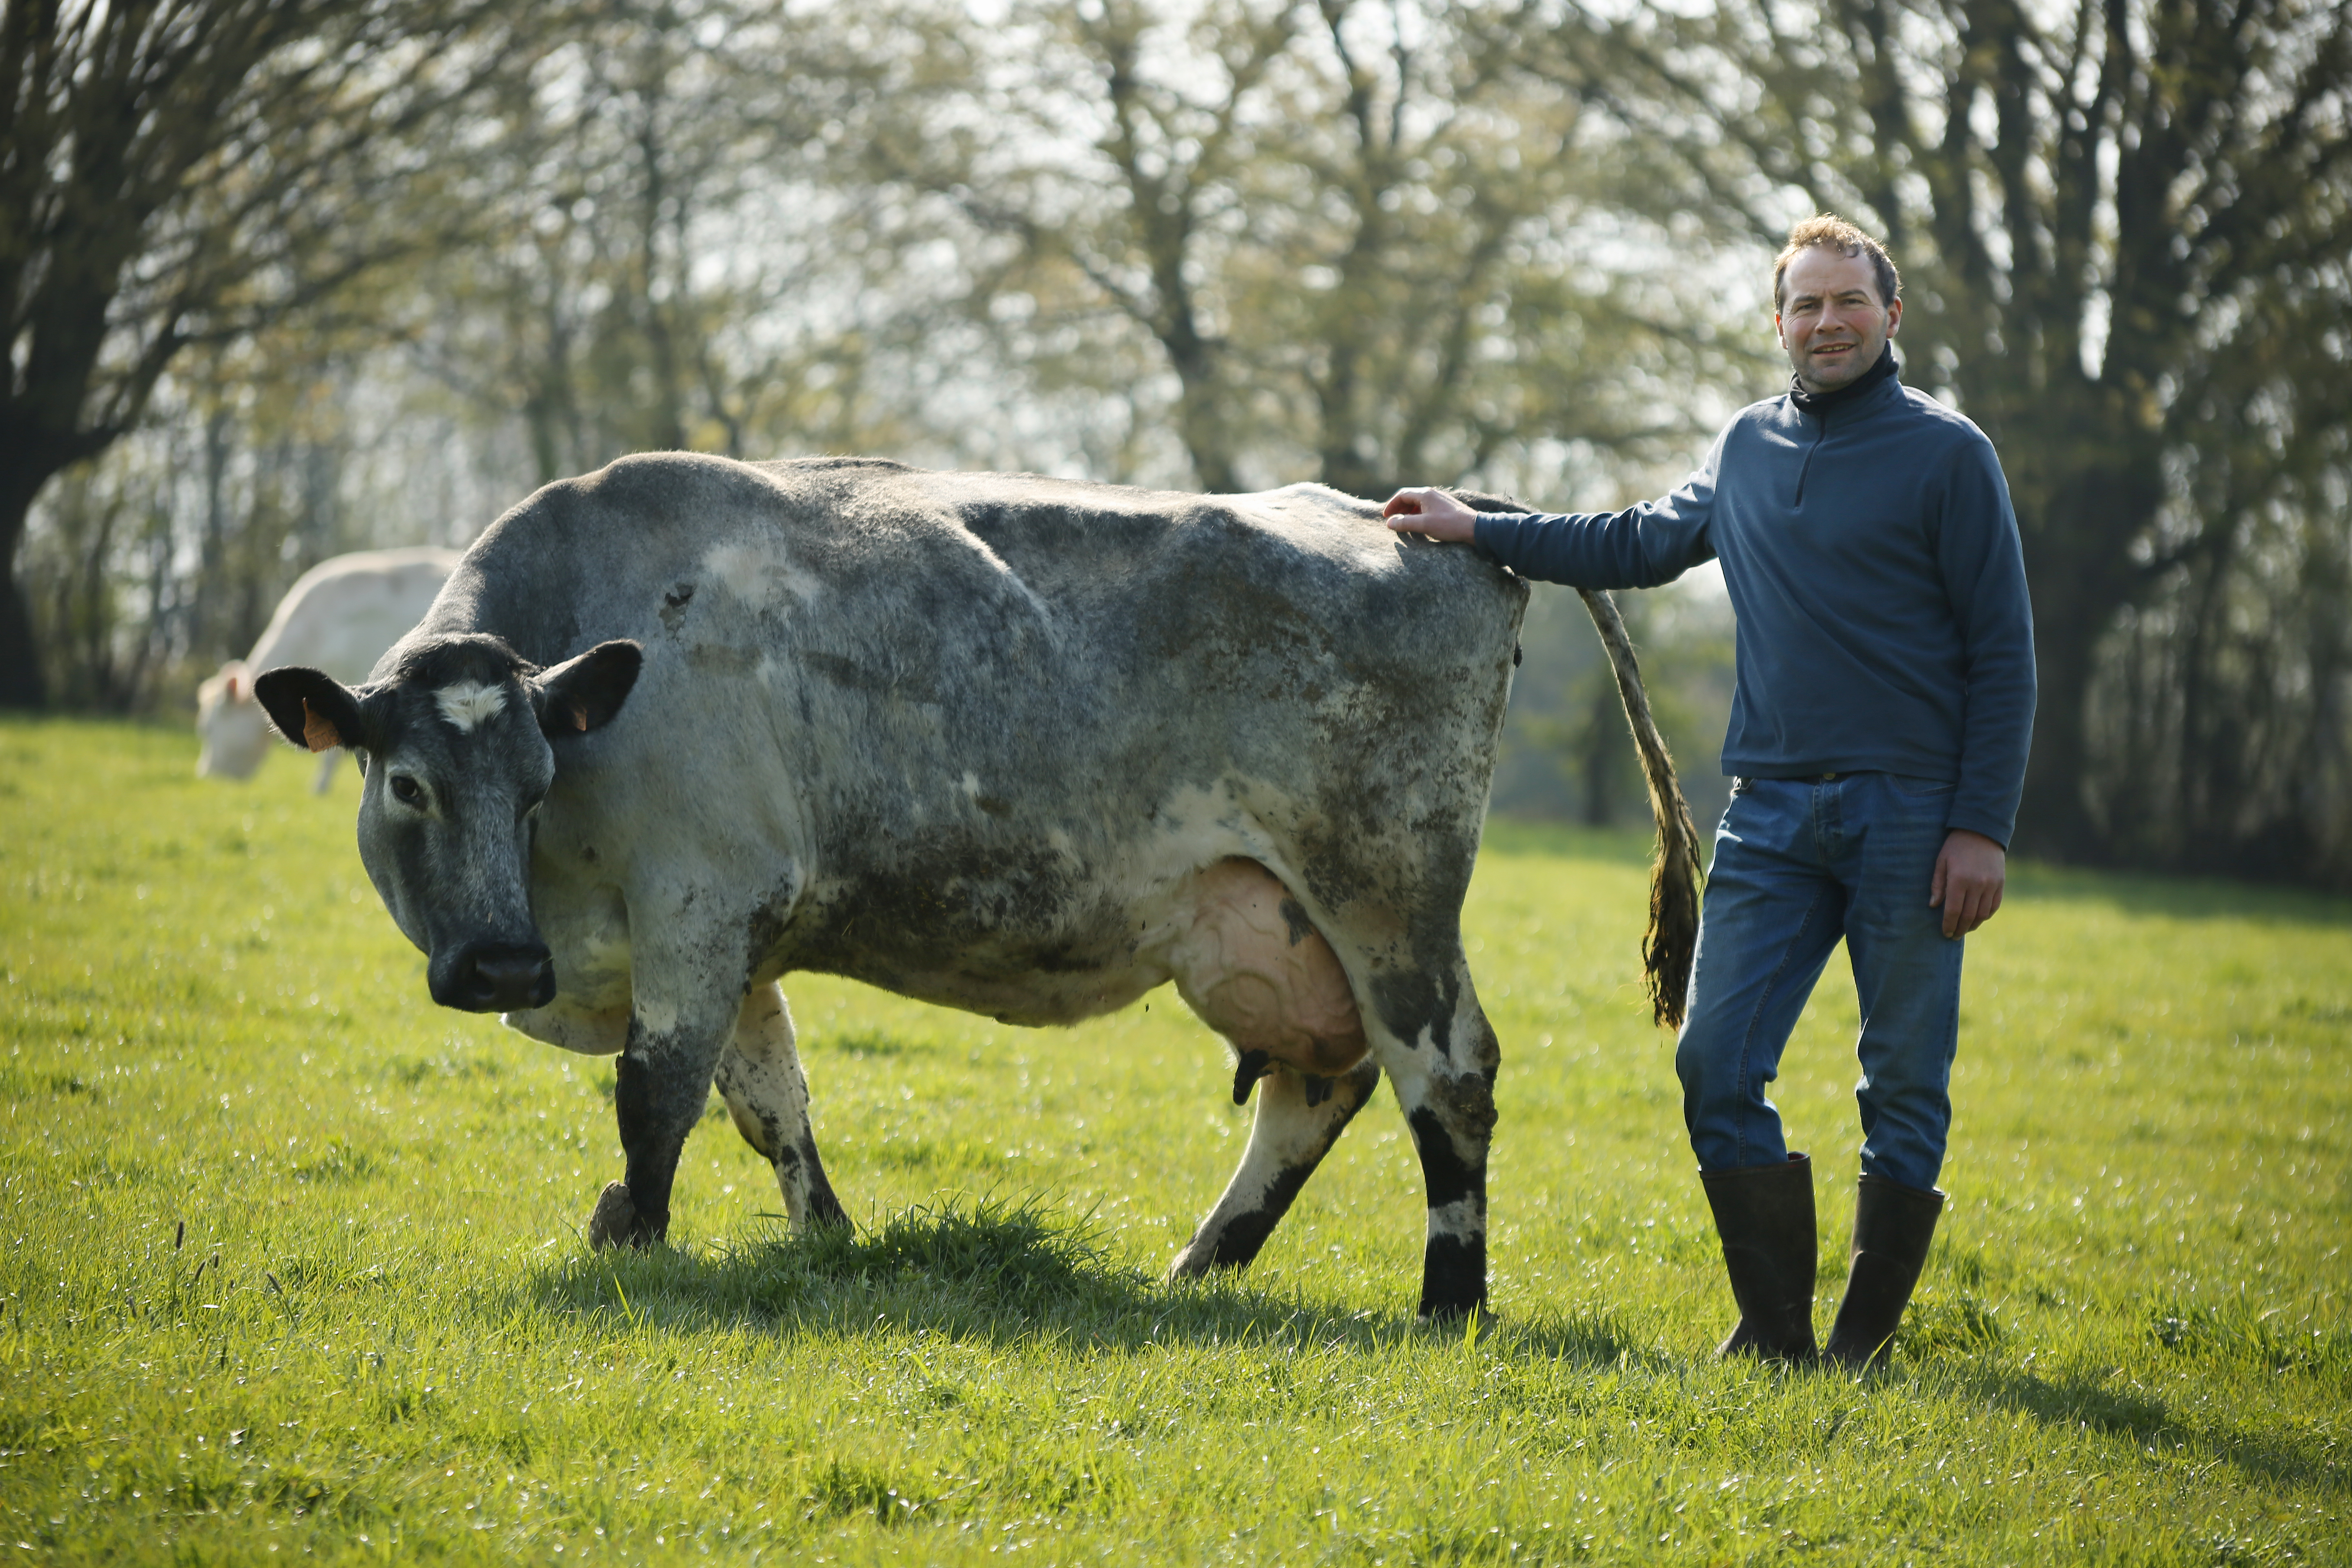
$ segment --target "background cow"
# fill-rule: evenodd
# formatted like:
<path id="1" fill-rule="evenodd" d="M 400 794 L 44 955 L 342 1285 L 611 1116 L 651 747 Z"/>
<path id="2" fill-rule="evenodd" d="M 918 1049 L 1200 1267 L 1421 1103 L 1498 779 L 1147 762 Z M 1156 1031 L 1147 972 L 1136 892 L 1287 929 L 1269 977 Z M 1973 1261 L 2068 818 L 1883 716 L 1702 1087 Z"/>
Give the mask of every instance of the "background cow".
<path id="1" fill-rule="evenodd" d="M 254 676 L 284 665 L 316 668 L 343 681 L 362 680 L 383 653 L 419 621 L 459 559 L 458 552 L 433 546 L 348 553 L 329 559 L 301 575 L 280 601 L 265 630 L 245 659 L 229 661 L 199 686 L 197 729 L 202 744 L 196 769 L 199 777 L 250 778 L 268 751 L 268 725 L 253 692 Z M 340 756 L 331 752 L 321 758 L 312 789 L 323 794 L 331 781 Z"/>
<path id="2" fill-rule="evenodd" d="M 362 859 L 399 926 L 428 957 L 431 994 L 571 1050 L 619 1055 L 616 1107 L 627 1172 L 597 1203 L 590 1241 L 645 1244 L 665 1235 L 676 1164 L 715 1080 L 744 1137 L 772 1162 L 793 1224 L 844 1220 L 819 1159 L 779 975 L 815 969 L 1025 1026 L 1069 1022 L 1118 1008 L 1166 980 L 1235 1051 L 1235 1100 L 1259 1095 L 1254 1130 L 1232 1183 L 1171 1267 L 1179 1274 L 1247 1264 L 1386 1070 L 1418 1150 L 1428 1192 L 1422 1312 L 1458 1314 L 1484 1304 L 1487 1163 L 1499 1046 L 1477 1002 L 1458 930 L 1505 708 L 1526 586 L 1478 553 L 1390 533 L 1373 506 L 1316 486 L 1207 499 L 1023 476 L 937 473 L 852 459 L 761 464 L 662 453 L 542 489 L 481 536 L 425 619 L 355 691 L 314 670 L 278 669 L 257 683 L 277 727 L 314 749 L 355 747 L 365 773 L 358 827 Z"/>

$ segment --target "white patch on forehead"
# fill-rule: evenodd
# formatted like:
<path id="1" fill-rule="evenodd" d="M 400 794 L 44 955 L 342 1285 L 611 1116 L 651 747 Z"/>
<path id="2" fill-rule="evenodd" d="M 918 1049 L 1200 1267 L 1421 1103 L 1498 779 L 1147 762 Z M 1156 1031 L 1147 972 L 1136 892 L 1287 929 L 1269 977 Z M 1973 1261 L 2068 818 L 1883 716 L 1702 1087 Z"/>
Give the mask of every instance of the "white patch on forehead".
<path id="1" fill-rule="evenodd" d="M 792 559 L 778 543 L 768 541 L 722 542 L 707 552 L 702 562 L 704 570 L 739 601 L 756 611 L 776 607 L 780 595 L 787 595 L 805 605 L 814 602 L 820 593 L 817 577 Z"/>
<path id="2" fill-rule="evenodd" d="M 501 711 L 506 701 L 502 688 L 468 680 L 457 682 L 434 692 L 436 702 L 444 719 L 462 733 L 471 733 L 478 724 Z"/>

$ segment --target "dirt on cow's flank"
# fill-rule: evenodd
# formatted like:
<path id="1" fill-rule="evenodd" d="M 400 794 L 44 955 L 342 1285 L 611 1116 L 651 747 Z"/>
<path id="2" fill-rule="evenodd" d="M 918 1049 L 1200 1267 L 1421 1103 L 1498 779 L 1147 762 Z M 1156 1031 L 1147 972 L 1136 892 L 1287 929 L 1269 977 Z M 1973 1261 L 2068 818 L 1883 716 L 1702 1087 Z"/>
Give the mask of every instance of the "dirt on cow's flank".
<path id="1" fill-rule="evenodd" d="M 688 1146 L 668 1250 L 592 1256 L 581 1237 L 598 1187 L 619 1172 L 609 1068 L 428 1005 L 422 969 L 369 890 L 352 847 L 353 774 L 314 801 L 303 761 L 281 754 L 245 788 L 194 780 L 189 735 L 120 725 L 1 721 L 0 741 L 0 1552 L 16 1561 L 257 1562 L 297 1557 L 586 1563 L 710 1554 L 780 1561 L 2300 1563 L 2352 1561 L 2352 904 L 2251 889 L 2021 868 L 2009 907 L 1971 945 L 1947 1217 L 1892 1374 L 1867 1385 L 1713 1361 L 1731 1309 L 1681 1130 L 1669 1041 L 1646 1026 L 1636 952 L 1645 887 L 1637 841 L 1496 826 L 1467 913 L 1475 965 L 1506 1049 L 1493 1185 L 1495 1321 L 1478 1332 L 1417 1329 L 1421 1176 L 1385 1091 L 1358 1121 L 1245 1278 L 1171 1288 L 1159 1274 L 1223 1184 L 1247 1130 L 1222 1051 L 1169 993 L 1075 1031 L 1027 1032 L 805 976 L 791 984 L 825 1158 L 857 1233 L 790 1238 L 770 1173 L 716 1112 Z M 1824 1258 L 1842 1257 L 1852 1187 L 1854 1005 L 1840 961 L 1800 1030 L 1775 1095 L 1821 1169 Z"/>

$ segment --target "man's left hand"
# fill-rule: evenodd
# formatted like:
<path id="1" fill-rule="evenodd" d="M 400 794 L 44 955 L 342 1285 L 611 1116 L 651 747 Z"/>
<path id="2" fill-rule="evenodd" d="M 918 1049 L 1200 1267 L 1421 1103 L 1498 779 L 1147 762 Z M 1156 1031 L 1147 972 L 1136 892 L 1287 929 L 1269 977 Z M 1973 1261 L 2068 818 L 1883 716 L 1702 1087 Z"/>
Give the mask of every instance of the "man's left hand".
<path id="1" fill-rule="evenodd" d="M 1963 937 L 1984 924 L 2000 906 L 2005 878 L 2005 850 L 1998 842 L 1970 830 L 1956 829 L 1949 833 L 1938 857 L 1934 871 L 1929 905 L 1943 910 L 1942 932 L 1948 938 Z"/>

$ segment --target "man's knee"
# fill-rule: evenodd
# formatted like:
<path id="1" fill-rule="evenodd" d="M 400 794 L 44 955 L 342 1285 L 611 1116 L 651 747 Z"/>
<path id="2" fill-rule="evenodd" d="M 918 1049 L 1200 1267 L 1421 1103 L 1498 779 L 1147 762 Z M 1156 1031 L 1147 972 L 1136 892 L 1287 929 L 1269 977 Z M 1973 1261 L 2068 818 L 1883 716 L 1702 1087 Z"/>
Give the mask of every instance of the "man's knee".
<path id="1" fill-rule="evenodd" d="M 1675 1059 L 1675 1070 L 1687 1100 L 1738 1099 L 1748 1072 L 1746 1045 L 1740 1032 L 1722 1026 L 1719 1021 L 1703 1014 L 1693 1016 L 1677 1040 Z"/>

